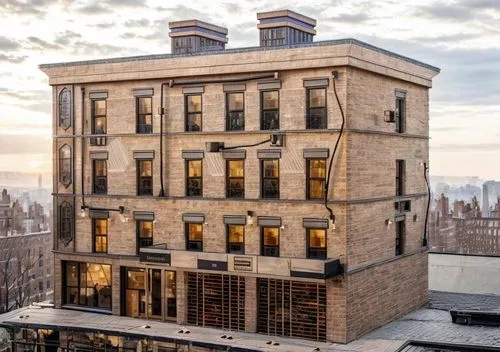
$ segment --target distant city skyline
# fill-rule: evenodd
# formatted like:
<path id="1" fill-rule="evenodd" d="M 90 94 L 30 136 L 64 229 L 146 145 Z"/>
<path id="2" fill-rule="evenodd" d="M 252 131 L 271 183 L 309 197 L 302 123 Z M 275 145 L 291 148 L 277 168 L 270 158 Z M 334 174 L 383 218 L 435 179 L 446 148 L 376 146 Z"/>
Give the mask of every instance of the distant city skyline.
<path id="1" fill-rule="evenodd" d="M 0 3 L 0 104 L 2 111 L 0 122 L 0 171 L 46 172 L 52 170 L 51 149 L 51 89 L 44 74 L 38 70 L 38 65 L 44 63 L 169 52 L 168 21 L 195 18 L 229 27 L 229 47 L 257 46 L 258 42 L 256 11 L 276 9 L 276 3 L 266 0 L 246 2 L 212 1 L 192 1 L 188 3 L 174 0 L 167 3 L 157 0 L 104 0 L 99 2 L 59 0 L 5 0 Z M 497 24 L 500 19 L 500 2 L 475 0 L 400 2 L 359 0 L 339 1 L 290 1 L 285 6 L 318 20 L 316 41 L 352 37 L 400 54 L 440 67 L 443 71 L 436 78 L 430 94 L 430 174 L 456 176 L 476 175 L 484 179 L 500 179 L 500 168 L 495 167 L 494 161 L 500 157 L 500 84 L 500 31 Z"/>

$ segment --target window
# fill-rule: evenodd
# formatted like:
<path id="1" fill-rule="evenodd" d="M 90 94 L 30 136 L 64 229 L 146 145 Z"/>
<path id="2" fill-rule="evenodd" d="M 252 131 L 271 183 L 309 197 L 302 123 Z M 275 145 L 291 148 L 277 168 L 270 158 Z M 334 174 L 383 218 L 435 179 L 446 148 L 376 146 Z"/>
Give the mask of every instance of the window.
<path id="1" fill-rule="evenodd" d="M 139 249 L 143 247 L 153 246 L 153 222 L 151 221 L 144 221 L 140 220 L 138 221 L 137 222 L 137 253 L 139 253 Z"/>
<path id="2" fill-rule="evenodd" d="M 93 194 L 107 194 L 107 160 L 93 160 Z"/>
<path id="3" fill-rule="evenodd" d="M 202 224 L 196 223 L 185 223 L 186 239 L 186 250 L 195 251 L 203 251 L 203 229 Z"/>
<path id="4" fill-rule="evenodd" d="M 107 219 L 93 219 L 93 235 L 94 239 L 93 244 L 93 253 L 108 253 L 108 223 Z"/>
<path id="5" fill-rule="evenodd" d="M 279 90 L 273 91 L 265 91 L 261 92 L 261 130 L 266 130 L 279 129 Z"/>
<path id="6" fill-rule="evenodd" d="M 244 254 L 244 245 L 245 247 L 244 238 L 244 233 L 245 225 L 227 225 L 227 234 L 228 238 L 227 241 L 228 245 L 227 252 L 230 253 L 240 254 Z"/>
<path id="7" fill-rule="evenodd" d="M 65 291 L 64 300 L 65 304 L 71 304 L 104 309 L 111 310 L 112 285 L 111 270 L 111 265 L 89 263 L 63 262 L 63 268 L 65 272 L 63 287 Z"/>
<path id="8" fill-rule="evenodd" d="M 395 195 L 398 196 L 403 196 L 405 193 L 405 161 L 403 160 L 396 160 L 396 175 L 395 179 L 396 185 Z"/>
<path id="9" fill-rule="evenodd" d="M 326 244 L 326 229 L 317 229 L 307 228 L 307 259 L 327 259 Z"/>
<path id="10" fill-rule="evenodd" d="M 106 109 L 107 103 L 105 99 L 98 100 L 91 100 L 92 108 L 91 110 L 92 114 L 92 134 L 106 134 L 107 129 L 106 122 Z"/>
<path id="11" fill-rule="evenodd" d="M 46 281 L 46 289 L 49 290 L 50 288 L 50 280 Z"/>
<path id="12" fill-rule="evenodd" d="M 196 131 L 202 131 L 202 95 L 185 95 L 185 132 Z"/>
<path id="13" fill-rule="evenodd" d="M 396 228 L 395 249 L 395 254 L 396 256 L 401 255 L 404 253 L 404 244 L 406 231 L 405 220 L 400 220 L 402 221 L 396 221 Z"/>
<path id="14" fill-rule="evenodd" d="M 173 38 L 174 42 L 174 54 L 183 54 L 191 52 L 193 49 L 192 41 L 192 37 L 179 37 L 177 38 Z"/>
<path id="15" fill-rule="evenodd" d="M 395 113 L 396 117 L 396 132 L 399 133 L 403 133 L 405 132 L 406 122 L 406 106 L 405 97 L 399 96 L 397 97 L 396 98 L 396 109 Z"/>
<path id="16" fill-rule="evenodd" d="M 243 158 L 242 160 L 226 160 L 227 167 L 226 168 L 227 179 L 226 183 L 227 185 L 227 189 L 226 196 L 229 198 L 244 198 L 244 162 Z"/>
<path id="17" fill-rule="evenodd" d="M 72 164 L 71 147 L 66 144 L 60 148 L 59 153 L 59 182 L 67 187 L 72 183 Z"/>
<path id="18" fill-rule="evenodd" d="M 137 121 L 137 127 L 136 132 L 140 134 L 147 134 L 152 133 L 152 97 L 136 97 Z"/>
<path id="19" fill-rule="evenodd" d="M 226 93 L 226 130 L 231 131 L 244 130 L 244 93 L 240 92 L 236 93 Z"/>
<path id="20" fill-rule="evenodd" d="M 313 89 L 307 89 L 307 114 L 306 129 L 327 129 L 327 117 L 326 94 L 326 88 L 315 88 Z"/>
<path id="21" fill-rule="evenodd" d="M 202 197 L 202 159 L 198 160 L 186 160 L 186 173 L 187 177 L 186 182 L 186 196 L 191 197 Z"/>
<path id="22" fill-rule="evenodd" d="M 277 28 L 265 29 L 261 30 L 261 46 L 268 47 L 276 46 L 285 45 L 285 28 L 281 27 L 282 28 Z"/>
<path id="23" fill-rule="evenodd" d="M 262 227 L 261 230 L 262 234 L 261 247 L 261 256 L 268 256 L 279 257 L 279 239 L 280 231 L 279 227 Z"/>
<path id="24" fill-rule="evenodd" d="M 261 198 L 279 198 L 279 159 L 270 159 L 266 160 L 261 160 L 261 171 L 262 175 L 261 186 Z"/>
<path id="25" fill-rule="evenodd" d="M 59 93 L 59 125 L 65 130 L 72 126 L 71 115 L 71 93 L 72 92 L 65 88 Z"/>
<path id="26" fill-rule="evenodd" d="M 64 201 L 60 206 L 59 211 L 60 216 L 59 221 L 59 240 L 61 240 L 66 247 L 73 239 L 73 206 L 68 202 Z"/>
<path id="27" fill-rule="evenodd" d="M 39 292 L 43 292 L 44 288 L 44 285 L 43 281 L 39 281 L 38 283 L 39 287 L 38 288 Z"/>
<path id="28" fill-rule="evenodd" d="M 137 195 L 153 195 L 153 190 L 152 169 L 152 160 L 137 160 Z"/>
<path id="29" fill-rule="evenodd" d="M 325 194 L 326 176 L 326 159 L 307 159 L 307 191 L 307 199 L 324 199 Z"/>

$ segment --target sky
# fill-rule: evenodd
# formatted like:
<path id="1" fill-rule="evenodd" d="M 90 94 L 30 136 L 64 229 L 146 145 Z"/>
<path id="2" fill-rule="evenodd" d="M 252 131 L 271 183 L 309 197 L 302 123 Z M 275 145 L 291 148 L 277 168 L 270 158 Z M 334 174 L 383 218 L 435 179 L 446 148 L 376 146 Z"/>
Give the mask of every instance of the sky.
<path id="1" fill-rule="evenodd" d="M 0 0 L 0 171 L 44 172 L 51 171 L 51 89 L 46 76 L 38 68 L 38 64 L 135 55 L 169 53 L 168 21 L 195 18 L 229 28 L 229 48 L 259 45 L 256 12 L 280 9 L 279 2 L 267 0 L 238 1 L 116 0 L 84 1 L 62 0 Z M 339 0 L 309 1 L 287 1 L 287 8 L 318 20 L 316 41 L 346 38 L 355 38 L 441 68 L 441 72 L 434 80 L 430 95 L 430 175 L 467 176 L 478 176 L 484 179 L 500 179 L 500 36 L 500 0 L 458 0 L 450 1 L 418 0 Z"/>

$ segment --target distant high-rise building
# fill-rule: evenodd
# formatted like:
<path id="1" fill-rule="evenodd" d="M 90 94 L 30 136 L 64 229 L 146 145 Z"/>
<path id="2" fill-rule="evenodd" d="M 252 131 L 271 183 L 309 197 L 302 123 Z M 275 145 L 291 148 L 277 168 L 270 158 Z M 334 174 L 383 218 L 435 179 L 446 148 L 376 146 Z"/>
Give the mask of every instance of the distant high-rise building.
<path id="1" fill-rule="evenodd" d="M 483 212 L 483 216 L 487 217 L 491 216 L 490 212 L 491 206 L 494 204 L 490 204 L 490 199 L 494 200 L 500 197 L 500 182 L 494 181 L 488 181 L 483 184 L 482 207 Z"/>
<path id="2" fill-rule="evenodd" d="M 43 184 L 42 175 L 40 172 L 37 177 L 37 181 L 38 189 L 42 188 Z"/>

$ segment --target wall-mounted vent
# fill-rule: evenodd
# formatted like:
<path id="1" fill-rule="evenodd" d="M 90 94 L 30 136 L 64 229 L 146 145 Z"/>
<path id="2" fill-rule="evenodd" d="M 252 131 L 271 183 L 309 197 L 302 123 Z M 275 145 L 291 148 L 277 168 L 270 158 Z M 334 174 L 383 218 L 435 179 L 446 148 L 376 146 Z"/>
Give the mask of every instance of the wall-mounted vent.
<path id="1" fill-rule="evenodd" d="M 273 47 L 287 45 L 313 42 L 313 38 L 316 33 L 315 28 L 316 24 L 316 20 L 289 10 L 279 10 L 275 11 L 257 13 L 257 18 L 259 21 L 258 27 L 260 31 L 260 47 Z"/>
<path id="2" fill-rule="evenodd" d="M 171 42 L 171 52 L 174 54 L 183 54 L 209 51 L 224 50 L 228 39 L 227 40 L 228 29 L 197 20 L 187 20 L 183 21 L 169 22 Z"/>

